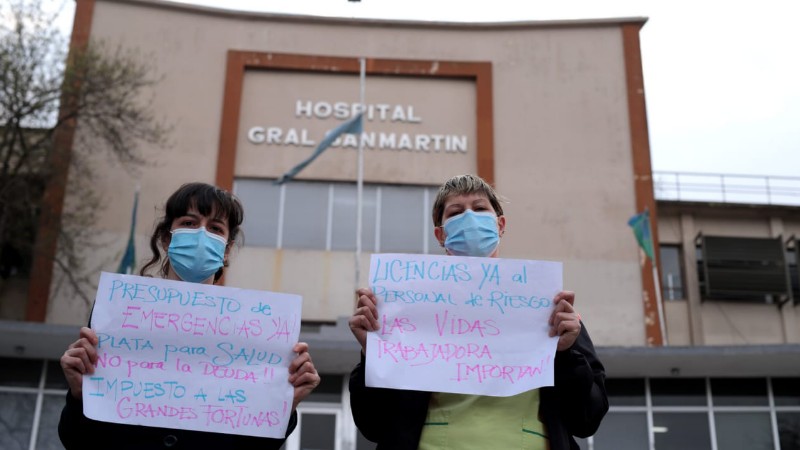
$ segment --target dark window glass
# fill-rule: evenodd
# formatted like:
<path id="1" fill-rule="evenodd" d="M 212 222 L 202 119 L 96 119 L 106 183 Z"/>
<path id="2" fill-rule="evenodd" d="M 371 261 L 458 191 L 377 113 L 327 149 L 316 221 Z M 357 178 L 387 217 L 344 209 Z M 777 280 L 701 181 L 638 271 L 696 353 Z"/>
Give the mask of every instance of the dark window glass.
<path id="1" fill-rule="evenodd" d="M 711 386 L 713 406 L 767 406 L 768 404 L 766 380 L 761 378 L 719 378 L 717 379 L 711 379 Z"/>
<path id="2" fill-rule="evenodd" d="M 36 401 L 36 395 L 32 394 L 23 394 L 4 392 L 0 392 L 0 449 L 7 450 L 27 450 L 29 447 Z"/>
<path id="3" fill-rule="evenodd" d="M 780 445 L 782 450 L 800 450 L 800 412 L 779 412 L 777 415 L 777 419 Z"/>
<path id="4" fill-rule="evenodd" d="M 63 447 L 58 436 L 58 430 L 57 430 L 61 412 L 65 404 L 65 399 L 63 395 L 44 395 L 38 431 L 36 450 L 63 450 Z"/>
<path id="5" fill-rule="evenodd" d="M 0 371 L 0 386 L 27 387 L 38 387 L 42 369 L 42 360 L 23 359 L 13 358 L 0 358 L 0 367 L 3 367 Z"/>
<path id="6" fill-rule="evenodd" d="M 605 416 L 598 431 L 594 436 L 594 450 L 639 450 L 649 448 L 648 441 L 647 419 L 645 413 L 610 413 Z"/>
<path id="7" fill-rule="evenodd" d="M 305 401 L 316 402 L 321 402 L 338 403 L 342 401 L 343 377 L 342 375 L 325 374 L 320 375 L 321 380 L 319 384 L 306 399 Z"/>
<path id="8" fill-rule="evenodd" d="M 45 388 L 50 389 L 68 389 L 68 385 L 65 378 L 63 371 L 58 361 L 47 361 L 47 370 Z"/>
<path id="9" fill-rule="evenodd" d="M 685 299 L 682 265 L 682 254 L 681 247 L 677 245 L 660 245 L 661 281 L 662 299 L 669 300 Z"/>
<path id="10" fill-rule="evenodd" d="M 739 413 L 715 412 L 716 437 L 719 449 L 773 450 L 774 447 L 769 413 L 755 413 L 743 412 Z"/>
<path id="11" fill-rule="evenodd" d="M 336 439 L 336 419 L 335 415 L 329 414 L 303 413 L 301 418 L 300 429 L 300 448 L 310 450 L 334 450 Z"/>
<path id="12" fill-rule="evenodd" d="M 683 450 L 695 448 L 700 449 L 711 449 L 708 415 L 704 413 L 653 413 L 653 427 L 655 446 L 658 450 Z"/>
<path id="13" fill-rule="evenodd" d="M 800 406 L 800 378 L 774 378 L 771 380 L 774 399 L 776 406 Z"/>
<path id="14" fill-rule="evenodd" d="M 680 378 L 666 378 L 660 379 L 656 378 L 650 380 L 652 404 L 655 406 L 707 406 L 706 392 L 704 379 Z"/>
<path id="15" fill-rule="evenodd" d="M 643 379 L 607 379 L 605 384 L 611 406 L 645 406 L 645 387 Z"/>

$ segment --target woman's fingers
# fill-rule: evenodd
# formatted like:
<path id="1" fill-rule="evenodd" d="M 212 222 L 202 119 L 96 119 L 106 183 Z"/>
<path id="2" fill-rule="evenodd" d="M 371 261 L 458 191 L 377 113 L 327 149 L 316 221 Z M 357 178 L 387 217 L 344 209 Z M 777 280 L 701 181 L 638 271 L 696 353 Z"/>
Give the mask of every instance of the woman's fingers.
<path id="1" fill-rule="evenodd" d="M 295 345 L 295 350 L 301 350 L 291 363 L 289 369 L 289 381 L 294 387 L 293 409 L 319 385 L 321 379 L 308 352 L 308 344 L 301 342 Z"/>
<path id="2" fill-rule="evenodd" d="M 99 342 L 96 333 L 91 329 L 87 327 L 82 327 L 79 333 L 79 339 L 68 346 L 60 360 L 60 364 L 66 378 L 72 394 L 75 398 L 80 398 L 82 394 L 82 378 L 84 374 L 90 374 L 94 373 L 96 363 L 98 358 L 96 346 Z"/>
<path id="3" fill-rule="evenodd" d="M 574 306 L 575 297 L 575 293 L 572 291 L 561 291 L 554 297 L 553 302 L 556 303 L 560 302 L 562 300 L 566 300 L 569 304 Z"/>
<path id="4" fill-rule="evenodd" d="M 569 348 L 573 345 L 581 331 L 580 315 L 574 309 L 575 294 L 571 291 L 561 291 L 553 299 L 555 306 L 550 316 L 549 322 L 550 328 L 549 336 L 559 336 L 557 347 L 558 352 Z"/>
<path id="5" fill-rule="evenodd" d="M 94 373 L 94 363 L 84 348 L 73 348 L 67 350 L 62 358 L 62 368 L 76 371 L 82 374 L 89 374 Z"/>
<path id="6" fill-rule="evenodd" d="M 98 357 L 97 352 L 95 345 L 91 344 L 89 340 L 85 338 L 82 338 L 70 345 L 67 351 L 68 352 L 72 351 L 71 355 L 81 357 L 85 355 L 87 365 L 91 365 L 93 366 L 96 362 Z"/>
<path id="7" fill-rule="evenodd" d="M 293 359 L 289 366 L 290 380 L 291 382 L 298 373 L 302 373 L 304 364 L 311 362 L 311 358 L 308 352 L 303 352 Z M 308 364 L 312 367 L 313 367 L 313 364 Z"/>
<path id="8" fill-rule="evenodd" d="M 362 288 L 356 291 L 358 297 L 355 314 L 364 315 L 373 325 L 377 330 L 378 322 L 377 301 L 370 289 L 366 288 Z"/>
<path id="9" fill-rule="evenodd" d="M 553 300 L 555 305 L 556 305 L 552 312 L 550 316 L 549 323 L 551 326 L 555 325 L 555 319 L 558 314 L 566 312 L 567 313 L 574 313 L 575 311 L 573 306 L 574 298 L 574 293 L 573 295 L 571 301 L 565 298 L 561 298 L 557 295 Z"/>
<path id="10" fill-rule="evenodd" d="M 87 327 L 83 327 L 80 329 L 80 333 L 79 337 L 87 339 L 91 344 L 96 346 L 98 343 L 98 338 L 96 334 L 93 329 Z"/>
<path id="11" fill-rule="evenodd" d="M 366 306 L 362 306 L 355 311 L 351 319 L 355 319 L 355 324 L 369 331 L 376 331 L 379 327 L 379 323 L 373 312 Z M 354 326 L 351 322 L 351 328 Z"/>
<path id="12" fill-rule="evenodd" d="M 99 341 L 94 331 L 84 326 L 80 331 L 78 340 L 70 344 L 62 359 L 62 367 L 64 370 L 71 368 L 82 373 L 93 373 L 98 357 L 96 346 Z M 80 360 L 80 364 L 76 363 Z"/>
<path id="13" fill-rule="evenodd" d="M 361 288 L 356 291 L 357 299 L 356 309 L 351 317 L 348 321 L 349 327 L 364 351 L 366 350 L 366 333 L 370 331 L 377 331 L 380 327 L 377 308 L 377 300 L 372 292 L 369 288 Z"/>

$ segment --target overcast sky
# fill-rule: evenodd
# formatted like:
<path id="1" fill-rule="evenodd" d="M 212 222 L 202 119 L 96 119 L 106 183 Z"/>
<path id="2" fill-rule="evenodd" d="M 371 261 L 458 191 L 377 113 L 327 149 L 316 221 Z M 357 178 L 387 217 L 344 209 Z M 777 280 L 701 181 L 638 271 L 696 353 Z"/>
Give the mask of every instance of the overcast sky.
<path id="1" fill-rule="evenodd" d="M 653 167 L 657 171 L 703 172 L 737 174 L 800 176 L 800 10 L 800 3 L 793 0 L 708 1 L 601 0 L 561 1 L 486 0 L 364 0 L 357 2 L 342 0 L 181 0 L 187 3 L 246 10 L 331 16 L 448 21 L 506 21 L 644 16 L 649 18 L 641 33 L 642 53 Z M 63 13 L 65 23 L 70 23 L 74 5 L 68 1 Z"/>

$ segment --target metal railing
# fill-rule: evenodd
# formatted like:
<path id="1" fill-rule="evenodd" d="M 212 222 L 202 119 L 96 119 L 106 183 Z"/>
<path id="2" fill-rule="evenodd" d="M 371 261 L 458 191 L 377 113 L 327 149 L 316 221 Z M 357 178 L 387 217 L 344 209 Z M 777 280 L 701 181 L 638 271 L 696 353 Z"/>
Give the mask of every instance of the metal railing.
<path id="1" fill-rule="evenodd" d="M 655 171 L 653 176 L 655 195 L 658 200 L 694 201 L 757 204 L 782 205 L 800 206 L 800 177 L 744 175 L 709 173 L 677 172 Z"/>

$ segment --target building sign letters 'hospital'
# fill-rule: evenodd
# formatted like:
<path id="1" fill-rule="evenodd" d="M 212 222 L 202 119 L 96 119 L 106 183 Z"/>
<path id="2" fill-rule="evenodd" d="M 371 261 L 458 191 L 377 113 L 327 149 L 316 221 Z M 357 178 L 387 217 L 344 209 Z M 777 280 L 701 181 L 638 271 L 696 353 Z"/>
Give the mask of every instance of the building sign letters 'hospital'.
<path id="1" fill-rule="evenodd" d="M 466 154 L 468 150 L 468 139 L 466 135 L 439 133 L 415 133 L 374 130 L 370 130 L 369 123 L 408 124 L 421 124 L 422 120 L 417 114 L 413 105 L 371 104 L 364 105 L 357 103 L 296 100 L 294 115 L 298 119 L 327 119 L 346 120 L 363 111 L 366 123 L 364 131 L 360 137 L 366 149 L 443 153 Z M 313 136 L 307 128 L 285 128 L 274 126 L 252 126 L 247 133 L 248 142 L 256 144 L 308 147 L 314 148 L 323 136 Z M 359 148 L 359 136 L 346 134 L 333 142 L 332 147 Z"/>

